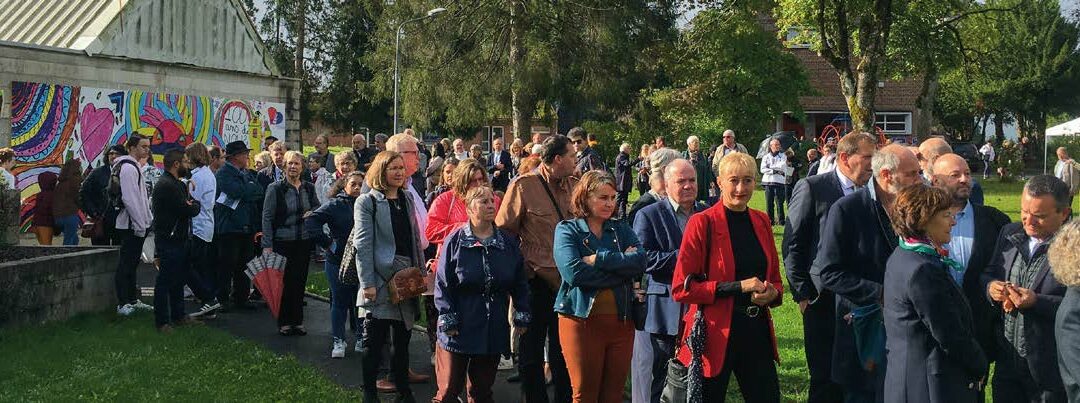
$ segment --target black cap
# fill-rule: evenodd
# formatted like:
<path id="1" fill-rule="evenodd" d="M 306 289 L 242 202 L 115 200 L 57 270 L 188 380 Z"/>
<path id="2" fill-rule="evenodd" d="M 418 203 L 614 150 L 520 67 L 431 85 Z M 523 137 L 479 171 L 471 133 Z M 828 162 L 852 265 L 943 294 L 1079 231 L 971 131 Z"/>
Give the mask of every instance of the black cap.
<path id="1" fill-rule="evenodd" d="M 116 153 L 118 157 L 119 156 L 123 156 L 128 155 L 128 153 L 126 149 L 121 145 L 113 145 L 115 146 L 111 146 L 108 150 L 107 153 Z"/>
<path id="2" fill-rule="evenodd" d="M 229 157 L 242 153 L 246 153 L 252 150 L 242 141 L 235 141 L 227 144 L 225 148 L 226 156 Z"/>

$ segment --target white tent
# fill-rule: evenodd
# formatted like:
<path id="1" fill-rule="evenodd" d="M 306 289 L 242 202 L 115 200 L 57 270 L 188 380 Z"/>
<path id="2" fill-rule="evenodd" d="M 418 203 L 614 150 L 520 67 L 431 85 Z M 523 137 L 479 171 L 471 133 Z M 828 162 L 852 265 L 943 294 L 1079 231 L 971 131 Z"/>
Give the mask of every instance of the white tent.
<path id="1" fill-rule="evenodd" d="M 1046 129 L 1044 143 L 1044 174 L 1047 173 L 1047 168 L 1046 164 L 1048 153 L 1048 146 L 1050 137 L 1075 136 L 1080 135 L 1080 118 L 1078 118 Z"/>

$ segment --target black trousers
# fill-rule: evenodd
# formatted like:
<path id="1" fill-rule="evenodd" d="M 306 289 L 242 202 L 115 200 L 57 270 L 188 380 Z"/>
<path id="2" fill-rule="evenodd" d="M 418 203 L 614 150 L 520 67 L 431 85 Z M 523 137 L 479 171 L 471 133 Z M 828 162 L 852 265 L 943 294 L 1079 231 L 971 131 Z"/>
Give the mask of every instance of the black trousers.
<path id="1" fill-rule="evenodd" d="M 115 279 L 115 283 L 117 299 L 120 305 L 136 302 L 140 295 L 140 293 L 137 287 L 136 271 L 140 261 L 140 256 L 145 238 L 136 236 L 132 230 L 117 230 L 122 240 L 120 246 Z"/>
<path id="2" fill-rule="evenodd" d="M 786 185 L 782 184 L 777 184 L 769 183 L 763 185 L 766 197 L 766 210 L 769 217 L 774 225 L 784 221 L 785 220 L 784 205 L 785 201 Z"/>
<path id="3" fill-rule="evenodd" d="M 283 241 L 274 239 L 273 244 L 274 252 L 285 257 L 286 261 L 283 280 L 283 287 L 278 322 L 278 326 L 294 326 L 303 324 L 303 302 L 304 292 L 308 275 L 312 244 L 310 240 Z"/>
<path id="4" fill-rule="evenodd" d="M 120 230 L 115 229 L 115 223 L 106 223 L 103 236 L 99 238 L 91 238 L 91 245 L 96 246 L 116 246 L 121 245 L 122 240 L 119 232 Z"/>
<path id="5" fill-rule="evenodd" d="M 992 380 L 993 392 L 993 401 L 998 402 L 1031 402 L 1048 403 L 1067 402 L 1063 384 L 1053 385 L 1042 384 L 1034 378 L 1030 367 L 1026 358 L 1021 357 L 1014 347 L 1002 337 L 999 350 L 999 356 L 995 368 L 995 373 Z"/>
<path id="6" fill-rule="evenodd" d="M 659 402 L 666 382 L 669 362 L 674 356 L 677 343 L 677 336 L 664 334 L 650 334 L 649 335 L 653 351 L 652 376 L 652 381 L 650 389 L 650 401 L 654 403 Z"/>
<path id="7" fill-rule="evenodd" d="M 804 328 L 804 340 L 805 354 L 810 376 L 808 403 L 816 403 L 843 402 L 843 388 L 832 381 L 832 352 L 835 334 L 835 297 L 833 293 L 823 292 L 814 304 L 808 305 L 802 316 Z"/>
<path id="8" fill-rule="evenodd" d="M 194 236 L 187 242 L 187 255 L 184 282 L 202 303 L 210 303 L 216 299 L 217 292 L 214 284 L 216 279 L 214 251 L 212 244 Z"/>
<path id="9" fill-rule="evenodd" d="M 628 204 L 628 198 L 630 193 L 630 189 L 617 192 L 616 200 L 617 208 L 616 217 L 627 218 L 626 216 Z"/>
<path id="10" fill-rule="evenodd" d="M 391 377 L 397 389 L 399 395 L 411 395 L 408 377 L 409 353 L 408 348 L 412 334 L 403 321 L 384 319 L 378 319 L 368 316 L 364 322 L 364 332 L 362 344 L 362 372 L 364 392 L 366 396 L 374 395 L 382 356 L 383 347 L 387 342 L 392 340 L 393 345 L 390 362 L 391 366 Z"/>
<path id="11" fill-rule="evenodd" d="M 721 372 L 715 377 L 705 379 L 703 383 L 703 402 L 725 402 L 730 377 L 734 373 L 744 400 L 749 403 L 780 402 L 778 378 L 774 361 L 769 326 L 764 314 L 751 318 L 741 312 L 733 312 L 728 342 L 726 348 L 725 361 Z"/>
<path id="12" fill-rule="evenodd" d="M 548 364 L 551 370 L 554 387 L 553 401 L 557 403 L 571 402 L 572 390 L 569 376 L 559 340 L 557 314 L 553 311 L 555 294 L 544 280 L 538 276 L 530 280 L 530 307 L 533 313 L 532 320 L 527 331 L 521 336 L 519 348 L 519 367 L 522 395 L 526 403 L 549 403 L 544 371 L 545 341 L 547 342 Z"/>
<path id="13" fill-rule="evenodd" d="M 253 257 L 252 234 L 229 233 L 216 235 L 217 240 L 219 265 L 217 272 L 217 295 L 219 302 L 229 301 L 240 304 L 247 302 L 250 292 L 250 280 L 244 272 L 246 265 Z"/>

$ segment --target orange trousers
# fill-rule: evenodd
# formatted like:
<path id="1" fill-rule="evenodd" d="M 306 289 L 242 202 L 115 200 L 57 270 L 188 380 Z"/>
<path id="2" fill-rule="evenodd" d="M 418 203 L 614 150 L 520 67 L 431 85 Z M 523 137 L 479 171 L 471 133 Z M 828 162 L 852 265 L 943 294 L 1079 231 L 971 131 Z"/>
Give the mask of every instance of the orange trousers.
<path id="1" fill-rule="evenodd" d="M 634 332 L 633 322 L 620 320 L 615 314 L 594 314 L 584 319 L 559 314 L 559 337 L 573 389 L 573 402 L 623 403 L 623 390 L 629 372 L 633 348 Z"/>

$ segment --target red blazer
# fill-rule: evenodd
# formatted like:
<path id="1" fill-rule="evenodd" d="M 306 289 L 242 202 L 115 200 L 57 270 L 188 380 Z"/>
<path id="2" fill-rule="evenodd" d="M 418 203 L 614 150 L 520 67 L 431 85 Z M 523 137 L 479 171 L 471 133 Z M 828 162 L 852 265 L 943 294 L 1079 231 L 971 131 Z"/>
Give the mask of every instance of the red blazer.
<path id="1" fill-rule="evenodd" d="M 676 357 L 685 365 L 689 365 L 691 358 L 690 350 L 685 347 L 685 339 L 690 333 L 698 304 L 703 306 L 706 323 L 706 350 L 703 355 L 704 377 L 715 377 L 722 371 L 729 336 L 734 297 L 716 298 L 715 293 L 718 282 L 735 282 L 734 258 L 723 203 L 718 204 L 689 218 L 681 244 L 672 282 L 672 296 L 675 301 L 685 304 L 691 304 L 684 316 L 684 327 Z M 750 209 L 751 222 L 767 261 L 766 278 L 780 293 L 773 303 L 776 307 L 782 300 L 783 286 L 779 269 L 779 261 L 773 237 L 770 219 L 761 211 Z M 775 333 L 769 309 L 765 309 L 764 313 L 769 322 L 774 359 L 779 362 Z M 700 273 L 707 263 L 706 281 L 691 281 L 688 289 L 683 286 L 685 277 Z M 711 224 L 712 232 L 710 261 L 705 263 L 706 230 Z"/>

